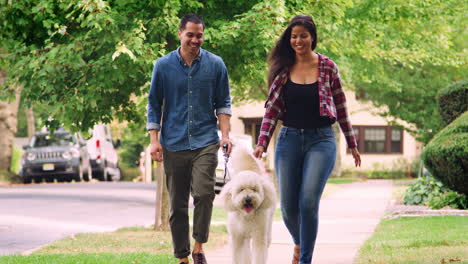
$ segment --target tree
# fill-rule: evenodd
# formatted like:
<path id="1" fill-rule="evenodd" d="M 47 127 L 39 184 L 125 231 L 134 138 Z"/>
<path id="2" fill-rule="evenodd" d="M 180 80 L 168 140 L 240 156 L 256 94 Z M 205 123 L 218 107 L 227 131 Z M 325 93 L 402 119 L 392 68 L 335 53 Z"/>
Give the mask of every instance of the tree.
<path id="1" fill-rule="evenodd" d="M 437 91 L 451 83 L 462 78 L 467 69 L 466 42 L 466 31 L 463 27 L 464 13 L 468 7 L 466 2 L 433 0 L 427 1 L 380 1 L 364 0 L 357 3 L 354 7 L 347 10 L 345 22 L 335 34 L 344 36 L 345 44 L 340 51 L 329 50 L 338 56 L 347 83 L 358 92 L 365 95 L 365 99 L 371 101 L 375 106 L 384 108 L 383 116 L 403 120 L 410 124 L 405 127 L 423 142 L 428 142 L 432 136 L 444 126 L 437 111 L 436 97 Z"/>
<path id="2" fill-rule="evenodd" d="M 178 46 L 177 27 L 180 16 L 190 11 L 199 13 L 205 20 L 207 25 L 205 49 L 213 50 L 224 58 L 229 69 L 233 87 L 233 94 L 242 99 L 256 99 L 265 97 L 264 79 L 266 67 L 265 58 L 270 48 L 290 16 L 290 11 L 302 5 L 278 0 L 266 1 L 226 1 L 222 3 L 215 1 L 180 1 L 176 0 L 143 2 L 88 0 L 84 1 L 59 2 L 51 0 L 4 2 L 0 7 L 1 34 L 0 38 L 4 44 L 4 60 L 8 63 L 10 80 L 16 79 L 25 86 L 23 94 L 26 102 L 33 101 L 48 108 L 50 120 L 46 123 L 53 128 L 62 124 L 72 129 L 85 131 L 97 122 L 109 123 L 113 118 L 142 122 L 145 114 L 136 112 L 135 102 L 129 98 L 133 95 L 140 96 L 147 92 L 153 61 Z M 348 1 L 325 4 L 312 4 L 316 1 L 304 1 L 305 5 L 322 7 L 319 16 L 339 19 Z"/>
<path id="3" fill-rule="evenodd" d="M 12 155 L 13 151 L 14 139 L 16 133 L 17 125 L 17 117 L 18 107 L 20 99 L 21 87 L 16 85 L 15 94 L 15 99 L 9 102 L 4 102 L 0 101 L 0 149 L 3 151 L 0 151 L 0 171 L 11 172 L 11 163 Z M 0 68 L 0 86 L 4 81 L 5 73 Z"/>

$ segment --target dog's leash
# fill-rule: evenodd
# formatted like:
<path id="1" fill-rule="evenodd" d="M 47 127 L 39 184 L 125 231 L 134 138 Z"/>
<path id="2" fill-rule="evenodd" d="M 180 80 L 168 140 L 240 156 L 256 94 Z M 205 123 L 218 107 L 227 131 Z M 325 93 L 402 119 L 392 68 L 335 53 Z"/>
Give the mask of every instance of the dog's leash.
<path id="1" fill-rule="evenodd" d="M 229 156 L 227 153 L 228 149 L 228 144 L 224 144 L 223 146 L 225 162 L 225 167 L 223 181 L 223 187 L 226 183 L 226 176 L 229 174 L 227 164 L 228 166 Z"/>

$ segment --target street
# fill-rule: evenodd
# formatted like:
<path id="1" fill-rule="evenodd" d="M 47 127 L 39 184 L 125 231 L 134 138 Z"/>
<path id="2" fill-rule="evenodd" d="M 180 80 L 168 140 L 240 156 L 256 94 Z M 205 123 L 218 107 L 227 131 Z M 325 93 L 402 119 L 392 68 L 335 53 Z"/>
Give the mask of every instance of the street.
<path id="1" fill-rule="evenodd" d="M 105 232 L 128 226 L 147 226 L 154 223 L 155 205 L 155 185 L 144 183 L 118 182 L 114 183 L 104 182 L 93 182 L 89 183 L 45 184 L 20 185 L 9 187 L 0 186 L 0 256 L 20 253 L 68 236 L 72 234 L 87 232 Z"/>

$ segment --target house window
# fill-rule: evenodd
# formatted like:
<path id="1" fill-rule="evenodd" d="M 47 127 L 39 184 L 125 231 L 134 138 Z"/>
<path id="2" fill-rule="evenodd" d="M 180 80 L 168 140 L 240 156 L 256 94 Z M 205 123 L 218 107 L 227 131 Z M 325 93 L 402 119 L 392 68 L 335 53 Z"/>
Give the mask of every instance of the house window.
<path id="1" fill-rule="evenodd" d="M 359 153 L 375 153 L 379 154 L 394 153 L 403 153 L 403 132 L 400 128 L 389 126 L 354 126 L 354 130 L 356 137 Z"/>
<path id="2" fill-rule="evenodd" d="M 385 148 L 386 130 L 385 128 L 365 128 L 364 131 L 364 152 L 367 153 L 383 153 L 385 152 Z"/>
<path id="3" fill-rule="evenodd" d="M 394 153 L 402 153 L 402 137 L 403 135 L 401 129 L 399 129 L 393 128 L 391 131 L 391 152 Z"/>
<path id="4" fill-rule="evenodd" d="M 256 118 L 239 118 L 243 121 L 244 125 L 244 128 L 245 134 L 252 136 L 253 145 L 254 144 L 256 144 L 256 142 L 259 136 L 262 119 L 263 118 L 260 117 Z"/>

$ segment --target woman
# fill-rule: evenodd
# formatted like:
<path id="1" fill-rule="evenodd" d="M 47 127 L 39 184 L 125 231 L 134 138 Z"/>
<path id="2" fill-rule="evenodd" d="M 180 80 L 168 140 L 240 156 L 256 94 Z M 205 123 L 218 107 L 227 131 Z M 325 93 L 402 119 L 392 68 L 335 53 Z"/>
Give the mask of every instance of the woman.
<path id="1" fill-rule="evenodd" d="M 311 263 L 313 251 L 317 234 L 319 201 L 326 182 L 334 166 L 336 153 L 335 137 L 331 125 L 337 120 L 345 136 L 348 145 L 354 158 L 356 166 L 360 166 L 361 161 L 345 104 L 345 96 L 342 89 L 337 66 L 329 58 L 314 51 L 317 41 L 316 27 L 311 17 L 306 15 L 299 15 L 293 18 L 273 49 L 268 59 L 269 63 L 268 84 L 270 88 L 269 96 L 265 105 L 266 109 L 262 124 L 257 146 L 253 154 L 259 159 L 266 150 L 279 118 L 284 122 L 278 137 L 275 156 L 275 167 L 279 183 L 283 219 L 292 237 L 295 244 L 292 264 L 298 264 Z"/>

